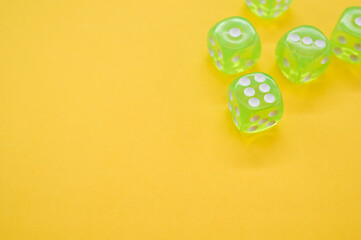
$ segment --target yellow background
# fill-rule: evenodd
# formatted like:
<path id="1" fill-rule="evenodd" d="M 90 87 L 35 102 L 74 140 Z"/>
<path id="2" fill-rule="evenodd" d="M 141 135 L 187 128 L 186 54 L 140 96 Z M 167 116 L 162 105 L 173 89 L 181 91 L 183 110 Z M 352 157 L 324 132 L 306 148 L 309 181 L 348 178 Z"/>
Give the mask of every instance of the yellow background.
<path id="1" fill-rule="evenodd" d="M 302 24 L 310 24 L 319 28 L 329 37 L 341 13 L 347 6 L 360 5 L 360 0 L 295 0 L 289 12 L 276 21 L 260 20 L 249 11 L 241 0 L 181 0 L 55 1 L 44 0 L 28 1 L 3 1 L 0 11 L 0 228 L 0 240 L 117 240 L 159 240 L 163 239 L 226 240 L 361 240 L 361 65 L 349 65 L 335 58 L 319 82 L 306 86 L 295 86 L 288 82 L 275 65 L 274 51 L 277 40 L 288 30 Z M 260 36 L 263 48 L 262 55 L 256 66 L 246 72 L 263 71 L 275 77 L 283 94 L 286 113 L 279 125 L 267 133 L 254 136 L 244 136 L 238 133 L 227 110 L 226 87 L 236 76 L 222 75 L 213 65 L 207 52 L 206 35 L 211 26 L 225 17 L 243 15 L 253 23 Z"/>

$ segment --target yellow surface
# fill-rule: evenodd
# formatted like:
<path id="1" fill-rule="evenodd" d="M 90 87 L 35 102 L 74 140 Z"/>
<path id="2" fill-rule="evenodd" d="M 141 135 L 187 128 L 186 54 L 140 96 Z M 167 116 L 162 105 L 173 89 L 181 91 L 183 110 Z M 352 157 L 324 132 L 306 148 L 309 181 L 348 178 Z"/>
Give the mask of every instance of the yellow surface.
<path id="1" fill-rule="evenodd" d="M 343 9 L 349 6 L 360 4 L 360 0 L 296 0 L 287 14 L 272 23 L 253 16 L 240 0 L 121 1 L 25 1 L 3 1 L 0 11 L 0 77 L 0 240 L 7 240 L 154 240 L 170 239 L 175 240 L 361 240 L 361 67 L 344 63 L 335 58 L 319 82 L 305 87 L 294 86 L 285 79 L 276 66 L 274 52 L 277 41 L 287 30 L 302 24 L 313 24 L 329 36 Z M 275 77 L 284 96 L 285 114 L 279 125 L 265 134 L 249 137 L 238 134 L 227 111 L 226 88 L 235 77 L 222 74 L 213 66 L 206 49 L 206 35 L 211 26 L 221 19 L 237 15 L 246 16 L 255 26 L 262 40 L 263 51 L 257 66 L 246 72 L 263 71 Z"/>

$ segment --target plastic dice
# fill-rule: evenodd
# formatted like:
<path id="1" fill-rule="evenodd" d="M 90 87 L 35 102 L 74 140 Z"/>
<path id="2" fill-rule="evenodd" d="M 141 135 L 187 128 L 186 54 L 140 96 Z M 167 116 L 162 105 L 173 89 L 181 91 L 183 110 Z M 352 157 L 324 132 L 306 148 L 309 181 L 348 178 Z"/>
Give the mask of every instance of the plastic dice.
<path id="1" fill-rule="evenodd" d="M 207 41 L 209 53 L 216 67 L 221 71 L 228 74 L 237 74 L 249 68 L 255 64 L 259 58 L 261 53 L 261 45 L 259 37 L 254 27 L 247 19 L 240 17 L 232 17 L 221 21 L 211 28 L 208 34 Z"/>
<path id="2" fill-rule="evenodd" d="M 330 40 L 334 54 L 339 58 L 345 61 L 352 63 L 361 63 L 361 7 L 351 7 L 346 9 L 343 13 L 336 26 L 333 32 L 332 36 Z"/>
<path id="3" fill-rule="evenodd" d="M 268 129 L 277 124 L 280 120 L 283 114 L 283 100 L 279 89 L 276 83 L 272 77 L 263 73 L 253 73 L 241 77 L 232 82 L 228 88 L 228 105 L 231 115 L 236 126 L 241 131 L 247 133 L 254 133 Z"/>
<path id="4" fill-rule="evenodd" d="M 305 26 L 300 26 L 293 29 L 284 35 L 279 41 L 276 48 L 276 58 L 278 66 L 284 75 L 291 81 L 297 83 L 304 83 L 309 82 L 320 76 L 328 67 L 332 54 L 330 45 L 328 40 L 322 32 L 313 26 L 303 25 Z"/>
<path id="5" fill-rule="evenodd" d="M 281 15 L 288 10 L 293 0 L 246 0 L 246 4 L 250 9 L 253 13 L 262 18 L 269 19 L 277 18 L 277 17 Z"/>

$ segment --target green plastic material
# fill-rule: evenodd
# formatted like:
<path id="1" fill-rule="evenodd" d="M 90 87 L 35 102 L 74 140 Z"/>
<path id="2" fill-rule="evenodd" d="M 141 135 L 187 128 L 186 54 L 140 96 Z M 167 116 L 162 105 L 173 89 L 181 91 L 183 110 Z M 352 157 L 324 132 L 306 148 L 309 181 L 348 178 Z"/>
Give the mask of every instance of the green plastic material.
<path id="1" fill-rule="evenodd" d="M 347 62 L 354 63 L 361 63 L 361 7 L 351 7 L 346 9 L 343 13 L 336 26 L 331 37 L 330 41 L 334 54 L 339 58 Z"/>
<path id="2" fill-rule="evenodd" d="M 278 17 L 288 10 L 293 0 L 246 0 L 246 4 L 254 14 L 255 14 L 261 18 L 268 19 L 273 19 Z"/>
<path id="3" fill-rule="evenodd" d="M 228 88 L 227 99 L 228 97 L 228 105 L 231 115 L 236 126 L 241 131 L 247 133 L 253 133 L 262 131 L 270 128 L 276 125 L 280 120 L 283 114 L 283 100 L 278 86 L 272 77 L 264 73 L 253 73 L 242 76 L 233 81 Z"/>
<path id="4" fill-rule="evenodd" d="M 322 32 L 313 26 L 303 25 L 305 26 L 300 26 L 293 29 L 284 35 L 279 41 L 276 48 L 276 58 L 278 66 L 284 75 L 291 81 L 297 83 L 304 83 L 312 81 L 321 75 L 327 68 L 330 62 L 332 55 L 330 44 L 328 40 Z"/>
<path id="5" fill-rule="evenodd" d="M 240 17 L 232 17 L 221 21 L 211 28 L 208 34 L 207 41 L 209 52 L 216 67 L 221 71 L 228 74 L 236 74 L 246 70 L 255 64 L 259 58 L 261 53 L 261 45 L 259 37 L 254 27 L 247 19 Z"/>

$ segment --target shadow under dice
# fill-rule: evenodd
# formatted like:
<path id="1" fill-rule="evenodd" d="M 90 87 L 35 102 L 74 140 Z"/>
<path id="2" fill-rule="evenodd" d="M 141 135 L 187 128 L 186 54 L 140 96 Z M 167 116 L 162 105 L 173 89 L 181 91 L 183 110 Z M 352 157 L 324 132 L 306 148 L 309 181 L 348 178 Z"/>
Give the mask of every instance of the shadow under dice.
<path id="1" fill-rule="evenodd" d="M 332 36 L 330 40 L 334 54 L 339 58 L 345 61 L 352 63 L 361 63 L 361 7 L 352 7 L 346 9 L 343 13 L 334 30 Z"/>
<path id="2" fill-rule="evenodd" d="M 211 28 L 208 34 L 208 38 L 207 42 L 210 55 L 217 68 L 221 71 L 228 74 L 237 74 L 253 66 L 260 57 L 261 47 L 259 36 L 251 23 L 247 19 L 240 17 L 232 17 L 221 21 Z"/>
<path id="3" fill-rule="evenodd" d="M 276 125 L 283 115 L 283 100 L 279 89 L 276 83 L 271 76 L 263 73 L 252 73 L 241 77 L 232 82 L 228 88 L 228 92 L 227 96 L 228 100 L 228 105 L 231 115 L 236 126 L 241 131 L 247 133 L 252 133 L 262 131 L 272 127 L 272 126 Z"/>
<path id="4" fill-rule="evenodd" d="M 277 18 L 278 17 L 288 10 L 293 0 L 246 0 L 246 4 L 250 9 L 253 13 L 262 18 L 269 19 Z"/>
<path id="5" fill-rule="evenodd" d="M 282 73 L 291 81 L 297 83 L 303 83 L 312 81 L 318 77 L 327 69 L 332 55 L 329 41 L 321 31 L 314 27 L 310 26 L 299 26 L 286 33 L 279 41 L 276 48 L 276 57 L 277 63 Z"/>

